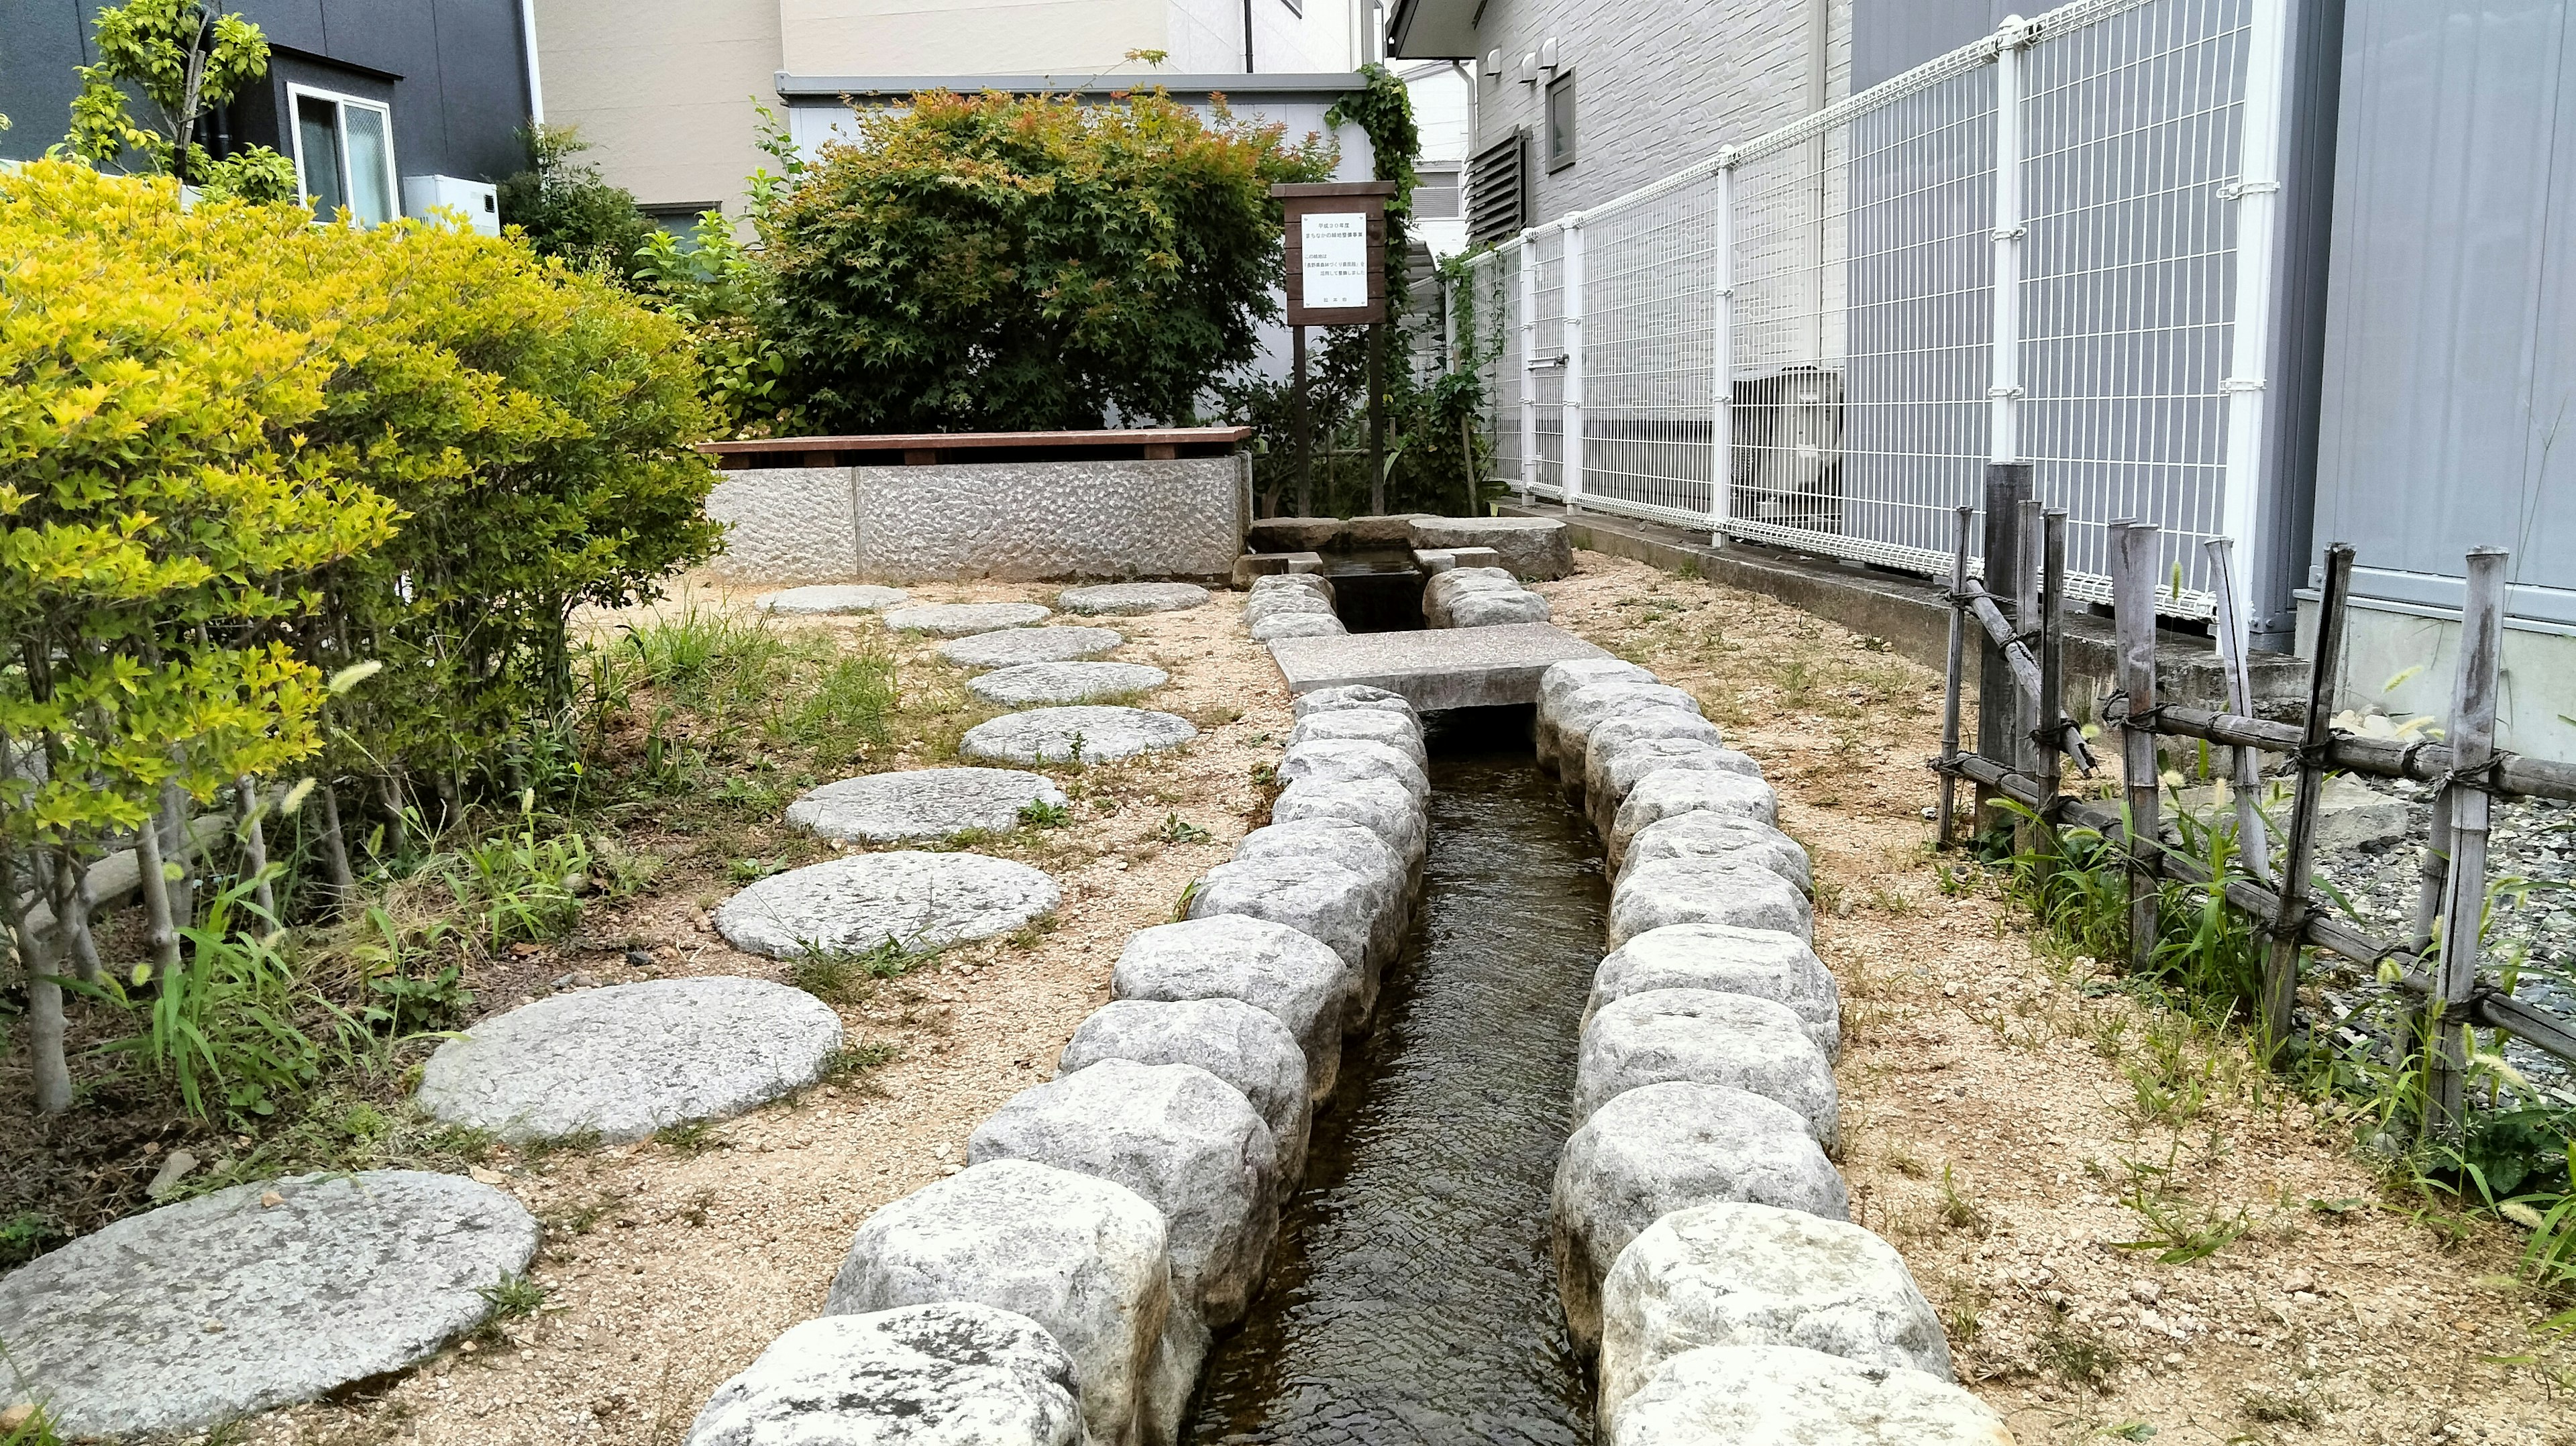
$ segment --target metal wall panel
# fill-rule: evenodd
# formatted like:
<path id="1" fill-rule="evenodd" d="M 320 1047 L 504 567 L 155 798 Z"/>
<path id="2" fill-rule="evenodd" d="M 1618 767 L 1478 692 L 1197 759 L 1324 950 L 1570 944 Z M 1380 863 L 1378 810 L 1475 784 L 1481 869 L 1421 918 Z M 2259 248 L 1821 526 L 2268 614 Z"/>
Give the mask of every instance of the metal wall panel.
<path id="1" fill-rule="evenodd" d="M 2470 547 L 2499 544 L 2514 551 L 2512 581 L 2525 587 L 2576 588 L 2576 19 L 2567 0 L 2350 0 L 2346 21 L 2316 523 L 2318 541 L 2352 541 L 2371 569 L 2455 578 Z"/>

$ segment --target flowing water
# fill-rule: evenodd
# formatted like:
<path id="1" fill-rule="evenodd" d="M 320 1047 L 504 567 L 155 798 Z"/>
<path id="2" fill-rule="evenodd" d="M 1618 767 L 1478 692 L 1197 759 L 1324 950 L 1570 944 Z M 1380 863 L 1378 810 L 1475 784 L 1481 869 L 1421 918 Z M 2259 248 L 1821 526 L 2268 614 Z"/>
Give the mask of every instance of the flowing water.
<path id="1" fill-rule="evenodd" d="M 1423 896 L 1405 955 L 1390 971 L 1371 1035 L 1349 1041 L 1334 1107 L 1317 1121 L 1305 1186 L 1290 1199 L 1270 1287 L 1240 1331 L 1219 1343 L 1210 1360 L 1191 1439 L 1197 1443 L 1296 1443 L 1300 1446 L 1589 1442 L 1589 1388 L 1564 1331 L 1547 1244 L 1550 1187 L 1572 1100 L 1578 1017 L 1601 951 L 1607 892 L 1596 838 L 1531 761 L 1527 709 L 1433 719 L 1429 850 Z"/>

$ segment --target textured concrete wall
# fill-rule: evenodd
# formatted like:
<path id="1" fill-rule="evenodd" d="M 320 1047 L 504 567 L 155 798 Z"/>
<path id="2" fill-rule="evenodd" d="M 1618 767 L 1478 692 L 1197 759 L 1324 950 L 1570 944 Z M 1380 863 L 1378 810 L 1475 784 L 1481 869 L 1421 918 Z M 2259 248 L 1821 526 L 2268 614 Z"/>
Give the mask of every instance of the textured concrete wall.
<path id="1" fill-rule="evenodd" d="M 708 499 L 708 515 L 734 525 L 715 572 L 758 582 L 1001 580 L 1143 577 L 1226 578 L 1240 552 L 1245 502 L 1238 456 L 1164 461 L 1110 460 L 980 463 L 927 466 L 752 470 L 727 474 Z"/>

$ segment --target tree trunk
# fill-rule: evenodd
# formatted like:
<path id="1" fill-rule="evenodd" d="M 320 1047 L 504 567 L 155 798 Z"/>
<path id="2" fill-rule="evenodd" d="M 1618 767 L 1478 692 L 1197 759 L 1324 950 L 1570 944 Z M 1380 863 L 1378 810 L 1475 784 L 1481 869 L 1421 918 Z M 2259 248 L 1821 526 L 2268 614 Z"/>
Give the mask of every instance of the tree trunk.
<path id="1" fill-rule="evenodd" d="M 268 859 L 262 817 L 264 811 L 258 783 L 244 774 L 235 780 L 237 814 L 244 875 L 254 880 L 254 899 L 271 929 L 279 925 L 273 885 L 267 876 Z"/>
<path id="2" fill-rule="evenodd" d="M 156 818 L 137 831 L 136 849 L 139 872 L 139 888 L 147 913 L 149 944 L 153 953 L 155 973 L 163 978 L 175 973 L 180 964 L 180 941 L 174 917 L 171 884 L 166 872 L 159 823 Z"/>
<path id="3" fill-rule="evenodd" d="M 37 886 L 45 871 L 42 859 L 31 857 L 24 862 L 29 887 L 23 896 L 17 892 L 16 868 L 0 879 L 0 900 L 6 901 L 28 985 L 29 998 L 28 1027 L 36 1110 L 40 1114 L 58 1114 L 70 1107 L 71 1089 L 65 1053 L 66 1026 L 61 988 L 49 948 L 32 926 L 31 909 L 43 890 Z"/>
<path id="4" fill-rule="evenodd" d="M 179 875 L 170 881 L 169 902 L 174 928 L 185 929 L 195 923 L 194 905 L 197 880 L 191 857 L 188 796 L 173 780 L 163 786 L 158 822 L 162 834 L 161 847 L 165 865 L 176 865 Z"/>
<path id="5" fill-rule="evenodd" d="M 349 860 L 334 786 L 326 782 L 318 787 L 323 819 L 322 842 L 326 867 L 329 872 L 335 910 L 346 910 L 355 899 L 355 882 Z"/>
<path id="6" fill-rule="evenodd" d="M 62 900 L 56 914 L 60 956 L 70 960 L 83 983 L 96 983 L 103 973 L 90 925 L 91 902 L 87 890 L 87 872 L 68 849 L 57 853 L 56 895 Z"/>

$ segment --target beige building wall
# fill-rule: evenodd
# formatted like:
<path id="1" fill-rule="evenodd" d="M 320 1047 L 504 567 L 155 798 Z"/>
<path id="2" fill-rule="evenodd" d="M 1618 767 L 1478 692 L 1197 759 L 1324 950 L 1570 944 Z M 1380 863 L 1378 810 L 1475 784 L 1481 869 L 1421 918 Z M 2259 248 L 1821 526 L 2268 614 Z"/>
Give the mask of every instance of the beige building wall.
<path id="1" fill-rule="evenodd" d="M 536 22 L 546 117 L 551 123 L 575 125 L 594 148 L 587 156 L 609 182 L 629 189 L 645 207 L 721 202 L 729 215 L 741 212 L 744 181 L 764 160 L 753 144 L 754 100 L 777 107 L 775 75 L 782 65 L 779 0 L 536 0 Z"/>
<path id="2" fill-rule="evenodd" d="M 1365 27 L 1371 6 L 1364 0 L 1250 0 L 1255 66 L 1260 72 L 1348 72 L 1371 57 Z M 1245 0 L 1169 0 L 1170 13 L 1167 72 L 1211 75 L 1242 72 Z"/>
<path id="3" fill-rule="evenodd" d="M 785 62 L 780 68 L 800 75 L 868 75 L 1089 74 L 1138 69 L 1122 60 L 1130 49 L 1167 49 L 1167 0 L 775 0 Z"/>

